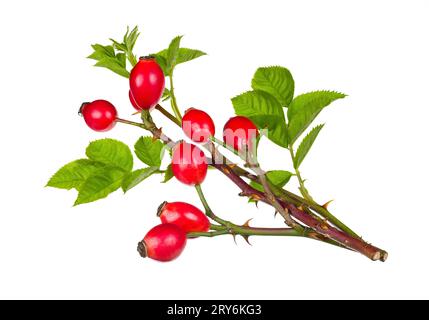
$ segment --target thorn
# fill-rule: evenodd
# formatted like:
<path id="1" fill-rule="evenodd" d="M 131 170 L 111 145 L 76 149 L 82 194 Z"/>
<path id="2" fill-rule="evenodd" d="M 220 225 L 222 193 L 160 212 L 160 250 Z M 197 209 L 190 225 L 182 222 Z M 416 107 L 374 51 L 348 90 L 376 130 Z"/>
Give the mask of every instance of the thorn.
<path id="1" fill-rule="evenodd" d="M 276 210 L 275 209 L 274 215 L 274 219 L 276 217 L 279 212 Z"/>
<path id="2" fill-rule="evenodd" d="M 256 201 L 254 202 L 256 207 L 259 208 L 258 205 L 259 201 Z"/>
<path id="3" fill-rule="evenodd" d="M 332 200 L 334 199 L 327 201 L 326 203 L 322 205 L 323 208 L 328 209 L 328 205 L 335 200 Z"/>
<path id="4" fill-rule="evenodd" d="M 232 233 L 233 239 L 236 245 L 238 245 L 236 239 L 236 234 L 234 233 Z"/>
<path id="5" fill-rule="evenodd" d="M 302 205 L 301 205 L 297 207 L 299 210 L 303 211 L 304 209 Z"/>
<path id="6" fill-rule="evenodd" d="M 247 220 L 242 226 L 243 227 L 250 227 L 250 223 L 249 225 L 250 221 L 254 218 L 251 218 Z"/>
<path id="7" fill-rule="evenodd" d="M 233 169 L 238 166 L 236 165 L 238 164 L 233 163 L 231 163 L 227 165 L 232 169 Z"/>
<path id="8" fill-rule="evenodd" d="M 246 196 L 244 192 L 241 192 L 237 195 L 241 197 L 242 197 Z"/>
<path id="9" fill-rule="evenodd" d="M 244 239 L 248 244 L 248 245 L 252 246 L 252 245 L 249 241 L 249 235 L 242 235 L 242 236 Z"/>
<path id="10" fill-rule="evenodd" d="M 132 113 L 132 116 L 136 115 L 141 113 L 141 111 L 139 111 Z"/>

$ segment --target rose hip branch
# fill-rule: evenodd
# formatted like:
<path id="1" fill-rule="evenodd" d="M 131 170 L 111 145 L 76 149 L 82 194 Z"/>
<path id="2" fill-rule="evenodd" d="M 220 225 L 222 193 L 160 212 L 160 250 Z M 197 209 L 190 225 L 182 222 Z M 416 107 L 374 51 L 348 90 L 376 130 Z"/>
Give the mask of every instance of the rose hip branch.
<path id="1" fill-rule="evenodd" d="M 361 253 L 372 260 L 386 261 L 388 253 L 366 242 L 328 210 L 329 201 L 324 205 L 318 204 L 305 186 L 300 167 L 324 125 L 320 124 L 309 129 L 321 111 L 336 100 L 342 99 L 347 95 L 334 91 L 316 91 L 295 95 L 293 76 L 287 68 L 276 66 L 258 68 L 253 77 L 250 90 L 231 99 L 235 114 L 225 124 L 222 131 L 223 140 L 216 139 L 216 125 L 207 111 L 189 107 L 182 116 L 173 82 L 173 73 L 177 66 L 205 55 L 202 51 L 181 46 L 182 36 L 175 37 L 165 49 L 138 59 L 132 51 L 140 33 L 136 27 L 131 31 L 127 30 L 122 42 L 112 40 L 108 45 L 92 44 L 93 53 L 87 58 L 97 60 L 96 66 L 106 68 L 129 80 L 129 89 L 124 93 L 142 121 L 134 121 L 120 118 L 118 110 L 111 102 L 101 99 L 83 103 L 78 110 L 89 128 L 98 132 L 112 130 L 118 122 L 150 131 L 150 135 L 139 137 L 134 146 L 135 155 L 144 166 L 136 168 L 132 151 L 126 144 L 114 139 L 100 139 L 89 143 L 85 153 L 86 157 L 68 163 L 59 169 L 48 181 L 47 186 L 68 190 L 73 189 L 78 192 L 75 206 L 99 200 L 120 189 L 125 193 L 135 188 L 154 175 L 162 175 L 164 184 L 174 178 L 184 185 L 195 187 L 205 212 L 191 204 L 181 201 L 165 202 L 159 207 L 157 215 L 160 223 L 151 229 L 138 244 L 138 251 L 141 256 L 160 261 L 171 261 L 178 257 L 184 249 L 188 240 L 200 237 L 215 237 L 223 235 L 241 236 L 248 242 L 250 236 L 297 236 L 309 238 Z M 203 192 L 209 166 L 217 169 L 239 188 L 240 194 L 254 203 L 262 202 L 274 208 L 282 217 L 287 226 L 278 228 L 249 226 L 250 219 L 242 225 L 221 218 L 211 207 Z M 258 160 L 258 148 L 260 143 L 272 143 L 283 149 L 288 149 L 293 166 L 292 172 L 283 169 L 267 171 L 263 170 Z M 173 140 L 156 125 L 151 115 L 154 110 L 158 111 L 175 125 L 180 126 L 184 135 L 190 142 Z M 298 179 L 301 196 L 287 190 L 287 183 L 294 177 Z M 220 150 L 239 156 L 243 164 L 232 163 Z M 171 112 L 159 104 L 170 101 Z M 162 159 L 170 157 L 169 165 L 164 168 Z"/>

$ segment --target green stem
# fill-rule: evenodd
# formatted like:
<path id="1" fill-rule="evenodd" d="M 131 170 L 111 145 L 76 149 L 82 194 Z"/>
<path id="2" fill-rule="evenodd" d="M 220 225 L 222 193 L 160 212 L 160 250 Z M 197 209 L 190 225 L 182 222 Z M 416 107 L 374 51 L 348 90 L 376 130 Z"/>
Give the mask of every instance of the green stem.
<path id="1" fill-rule="evenodd" d="M 141 123 L 139 123 L 132 121 L 119 118 L 116 118 L 116 122 L 122 123 L 138 127 L 144 129 L 146 129 L 145 125 Z"/>
<path id="2" fill-rule="evenodd" d="M 303 180 L 300 172 L 297 166 L 295 166 L 295 156 L 292 143 L 290 144 L 288 148 L 289 150 L 293 165 L 295 173 L 299 183 L 299 189 L 303 197 L 308 200 L 314 201 L 312 197 L 310 195 L 304 184 L 304 180 Z"/>
<path id="3" fill-rule="evenodd" d="M 203 205 L 207 216 L 216 222 L 222 225 L 226 226 L 231 224 L 231 223 L 216 216 L 212 210 L 211 209 L 208 203 L 202 190 L 201 185 L 195 185 L 195 188 L 197 192 L 201 202 Z"/>
<path id="4" fill-rule="evenodd" d="M 129 61 L 133 67 L 138 63 L 136 62 L 138 62 L 136 57 L 132 52 L 128 52 L 130 53 L 127 53 L 127 56 Z"/>
<path id="5" fill-rule="evenodd" d="M 277 186 L 269 182 L 271 188 L 276 197 L 283 200 L 293 204 L 298 207 L 303 206 L 307 207 L 329 221 L 341 230 L 356 238 L 360 238 L 360 236 L 351 229 L 324 207 L 318 204 L 313 200 L 309 200 L 299 196 L 291 192 Z M 250 174 L 245 170 L 237 166 L 232 169 L 239 175 L 243 176 L 251 180 L 256 182 L 260 182 L 258 177 Z"/>
<path id="6" fill-rule="evenodd" d="M 230 151 L 241 158 L 243 158 L 243 156 L 236 150 L 224 142 L 220 140 L 213 136 L 209 138 L 211 139 L 210 140 L 223 147 Z"/>
<path id="7" fill-rule="evenodd" d="M 175 124 L 180 127 L 181 126 L 181 122 L 173 115 L 161 106 L 162 105 L 157 104 L 155 108 L 157 110 L 171 121 Z"/>
<path id="8" fill-rule="evenodd" d="M 192 232 L 187 234 L 187 237 L 193 239 L 191 238 L 204 237 L 213 237 L 221 235 L 229 234 L 229 231 L 226 229 L 222 230 L 209 232 Z"/>
<path id="9" fill-rule="evenodd" d="M 173 76 L 173 68 L 170 73 L 169 79 L 170 85 L 170 89 L 171 105 L 176 118 L 181 122 L 182 121 L 182 117 L 179 109 L 177 103 L 174 91 Z"/>

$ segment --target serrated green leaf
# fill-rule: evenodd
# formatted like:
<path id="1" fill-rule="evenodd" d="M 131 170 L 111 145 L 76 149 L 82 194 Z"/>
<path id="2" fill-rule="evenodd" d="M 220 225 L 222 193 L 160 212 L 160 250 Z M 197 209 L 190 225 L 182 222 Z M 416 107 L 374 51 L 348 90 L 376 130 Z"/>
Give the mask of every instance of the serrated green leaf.
<path id="1" fill-rule="evenodd" d="M 233 98 L 232 101 L 235 111 L 237 115 L 245 116 L 249 118 L 257 125 L 259 129 L 268 129 L 268 138 L 275 143 L 283 147 L 287 147 L 287 129 L 283 111 L 283 109 L 278 101 L 274 97 L 267 93 L 260 91 L 249 91 Z"/>
<path id="2" fill-rule="evenodd" d="M 122 60 L 123 59 L 117 59 L 122 57 L 120 56 L 117 58 L 105 57 L 98 61 L 95 65 L 97 67 L 103 67 L 108 69 L 124 77 L 129 78 L 129 73 L 123 65 Z"/>
<path id="3" fill-rule="evenodd" d="M 156 167 L 150 167 L 136 170 L 130 173 L 123 179 L 122 184 L 122 188 L 124 192 L 124 193 L 128 191 L 156 172 L 160 168 L 155 166 Z"/>
<path id="4" fill-rule="evenodd" d="M 130 33 L 129 31 L 129 27 L 127 27 L 127 31 L 124 37 L 124 39 L 123 41 L 128 51 L 132 52 L 133 49 L 138 38 L 140 34 L 136 25 L 131 31 Z"/>
<path id="5" fill-rule="evenodd" d="M 302 141 L 299 146 L 295 155 L 294 163 L 294 167 L 297 169 L 300 165 L 306 156 L 318 135 L 322 128 L 323 128 L 324 124 L 322 124 L 313 128 Z"/>
<path id="6" fill-rule="evenodd" d="M 166 55 L 164 56 L 158 53 L 159 54 L 155 54 L 151 55 L 154 56 L 156 61 L 162 70 L 165 76 L 168 76 L 167 64 Z M 165 49 L 165 53 L 167 52 Z"/>
<path id="7" fill-rule="evenodd" d="M 73 188 L 79 190 L 80 186 L 93 174 L 101 167 L 105 166 L 98 162 L 86 159 L 80 159 L 71 162 L 65 165 L 61 168 L 51 177 L 46 186 L 58 188 L 65 189 L 69 190 Z"/>
<path id="8" fill-rule="evenodd" d="M 106 197 L 111 193 L 117 190 L 121 186 L 122 182 L 125 175 L 125 172 L 117 168 L 110 167 L 106 167 L 101 169 L 95 174 L 91 176 L 81 185 L 79 193 L 77 198 L 74 204 L 75 206 L 81 204 L 92 202 Z"/>
<path id="9" fill-rule="evenodd" d="M 169 98 L 170 100 L 171 95 L 169 89 L 165 88 L 164 89 L 162 96 L 162 100 L 163 102 L 168 100 Z"/>
<path id="10" fill-rule="evenodd" d="M 160 167 L 162 158 L 162 151 L 164 146 L 163 143 L 158 140 L 155 140 L 151 137 L 147 136 L 145 137 L 141 137 L 135 144 L 135 153 L 140 160 L 147 165 L 152 166 Z"/>
<path id="11" fill-rule="evenodd" d="M 292 101 L 288 109 L 288 117 L 289 121 L 288 128 L 289 138 L 291 143 L 295 142 L 298 138 L 308 127 L 321 111 L 324 108 L 334 101 L 345 97 L 346 95 L 342 93 L 331 91 L 314 91 L 297 96 Z"/>
<path id="12" fill-rule="evenodd" d="M 268 171 L 266 174 L 267 179 L 274 185 L 280 188 L 283 188 L 289 181 L 293 174 L 291 172 L 283 170 L 271 170 L 273 171 Z M 252 187 L 264 193 L 264 189 L 262 185 L 254 181 L 251 181 L 250 184 Z"/>
<path id="13" fill-rule="evenodd" d="M 112 41 L 113 45 L 114 48 L 119 51 L 126 52 L 127 50 L 127 48 L 125 44 L 124 43 L 120 43 L 117 41 L 113 39 L 108 39 Z"/>
<path id="14" fill-rule="evenodd" d="M 89 144 L 86 150 L 86 154 L 89 159 L 103 163 L 109 166 L 116 167 L 128 172 L 132 170 L 133 164 L 133 157 L 131 152 L 128 146 L 122 142 L 117 140 L 107 138 L 94 141 Z"/>
<path id="15" fill-rule="evenodd" d="M 186 48 L 179 48 L 177 57 L 175 65 L 176 65 L 190 61 L 202 56 L 206 55 L 206 53 L 202 51 L 194 49 Z M 156 56 L 159 56 L 165 59 L 167 59 L 167 55 L 168 49 L 164 49 L 156 54 Z"/>
<path id="16" fill-rule="evenodd" d="M 172 68 L 176 65 L 176 61 L 178 57 L 179 49 L 181 40 L 183 36 L 176 36 L 170 43 L 169 48 L 168 46 L 167 57 L 166 57 L 168 69 L 170 72 Z"/>
<path id="17" fill-rule="evenodd" d="M 176 61 L 176 65 L 190 61 L 202 56 L 206 55 L 206 53 L 202 51 L 194 49 L 186 48 L 179 48 L 177 60 Z"/>
<path id="18" fill-rule="evenodd" d="M 87 57 L 90 59 L 96 60 L 100 60 L 107 57 L 115 57 L 115 54 L 113 46 L 109 45 L 108 46 L 104 46 L 100 44 L 95 44 L 91 46 L 93 48 L 94 52 L 90 55 Z"/>
<path id="19" fill-rule="evenodd" d="M 165 173 L 164 174 L 164 181 L 163 179 L 162 183 L 165 183 L 171 180 L 174 176 L 172 169 L 171 163 L 166 169 Z"/>
<path id="20" fill-rule="evenodd" d="M 268 93 L 275 97 L 283 107 L 288 107 L 293 98 L 294 92 L 294 81 L 292 76 L 289 70 L 283 67 L 277 66 L 273 66 L 269 67 L 262 67 L 257 69 L 252 80 L 252 88 L 255 90 L 260 90 Z"/>

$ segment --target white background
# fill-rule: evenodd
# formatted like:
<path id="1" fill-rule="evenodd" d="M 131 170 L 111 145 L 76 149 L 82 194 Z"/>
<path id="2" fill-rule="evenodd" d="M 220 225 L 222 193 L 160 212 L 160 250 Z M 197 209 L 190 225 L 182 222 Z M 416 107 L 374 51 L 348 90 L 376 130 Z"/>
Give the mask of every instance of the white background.
<path id="1" fill-rule="evenodd" d="M 427 185 L 428 178 L 428 58 L 429 2 L 423 1 L 166 1 L 17 1 L 0 3 L 1 176 L 0 182 L 0 298 L 220 298 L 428 298 L 429 276 Z M 132 145 L 142 132 L 119 124 L 113 131 L 102 134 L 90 131 L 76 114 L 81 101 L 105 98 L 116 104 L 122 117 L 131 118 L 132 109 L 127 98 L 127 80 L 106 70 L 92 67 L 92 61 L 85 59 L 93 42 L 105 43 L 109 37 L 121 38 L 126 26 L 138 24 L 143 33 L 135 49 L 142 55 L 163 49 L 175 35 L 184 34 L 183 46 L 205 50 L 209 55 L 177 68 L 176 79 L 178 102 L 183 108 L 192 106 L 207 109 L 220 129 L 233 112 L 229 98 L 250 88 L 250 80 L 257 67 L 278 64 L 288 67 L 294 75 L 297 93 L 320 89 L 335 89 L 350 95 L 323 111 L 317 123 L 327 123 L 302 167 L 309 188 L 320 202 L 335 198 L 331 210 L 370 241 L 390 252 L 387 263 L 372 262 L 360 255 L 313 241 L 297 238 L 252 238 L 252 248 L 239 238 L 236 246 L 230 236 L 190 241 L 179 260 L 166 264 L 140 259 L 135 245 L 156 222 L 155 211 L 161 201 L 183 200 L 199 205 L 195 191 L 172 180 L 168 185 L 159 184 L 160 177 L 153 177 L 123 196 L 120 191 L 101 201 L 72 208 L 76 193 L 42 187 L 61 165 L 82 156 L 89 141 L 108 136 Z M 253 216 L 255 225 L 283 226 L 280 218 L 273 220 L 273 210 L 262 204 L 258 210 L 237 195 L 238 189 L 216 171 L 210 171 L 204 187 L 210 202 L 218 214 L 239 223 Z M 264 169 L 291 169 L 287 154 L 266 140 L 262 147 Z M 169 135 L 177 139 L 181 133 L 156 114 L 156 119 Z"/>

